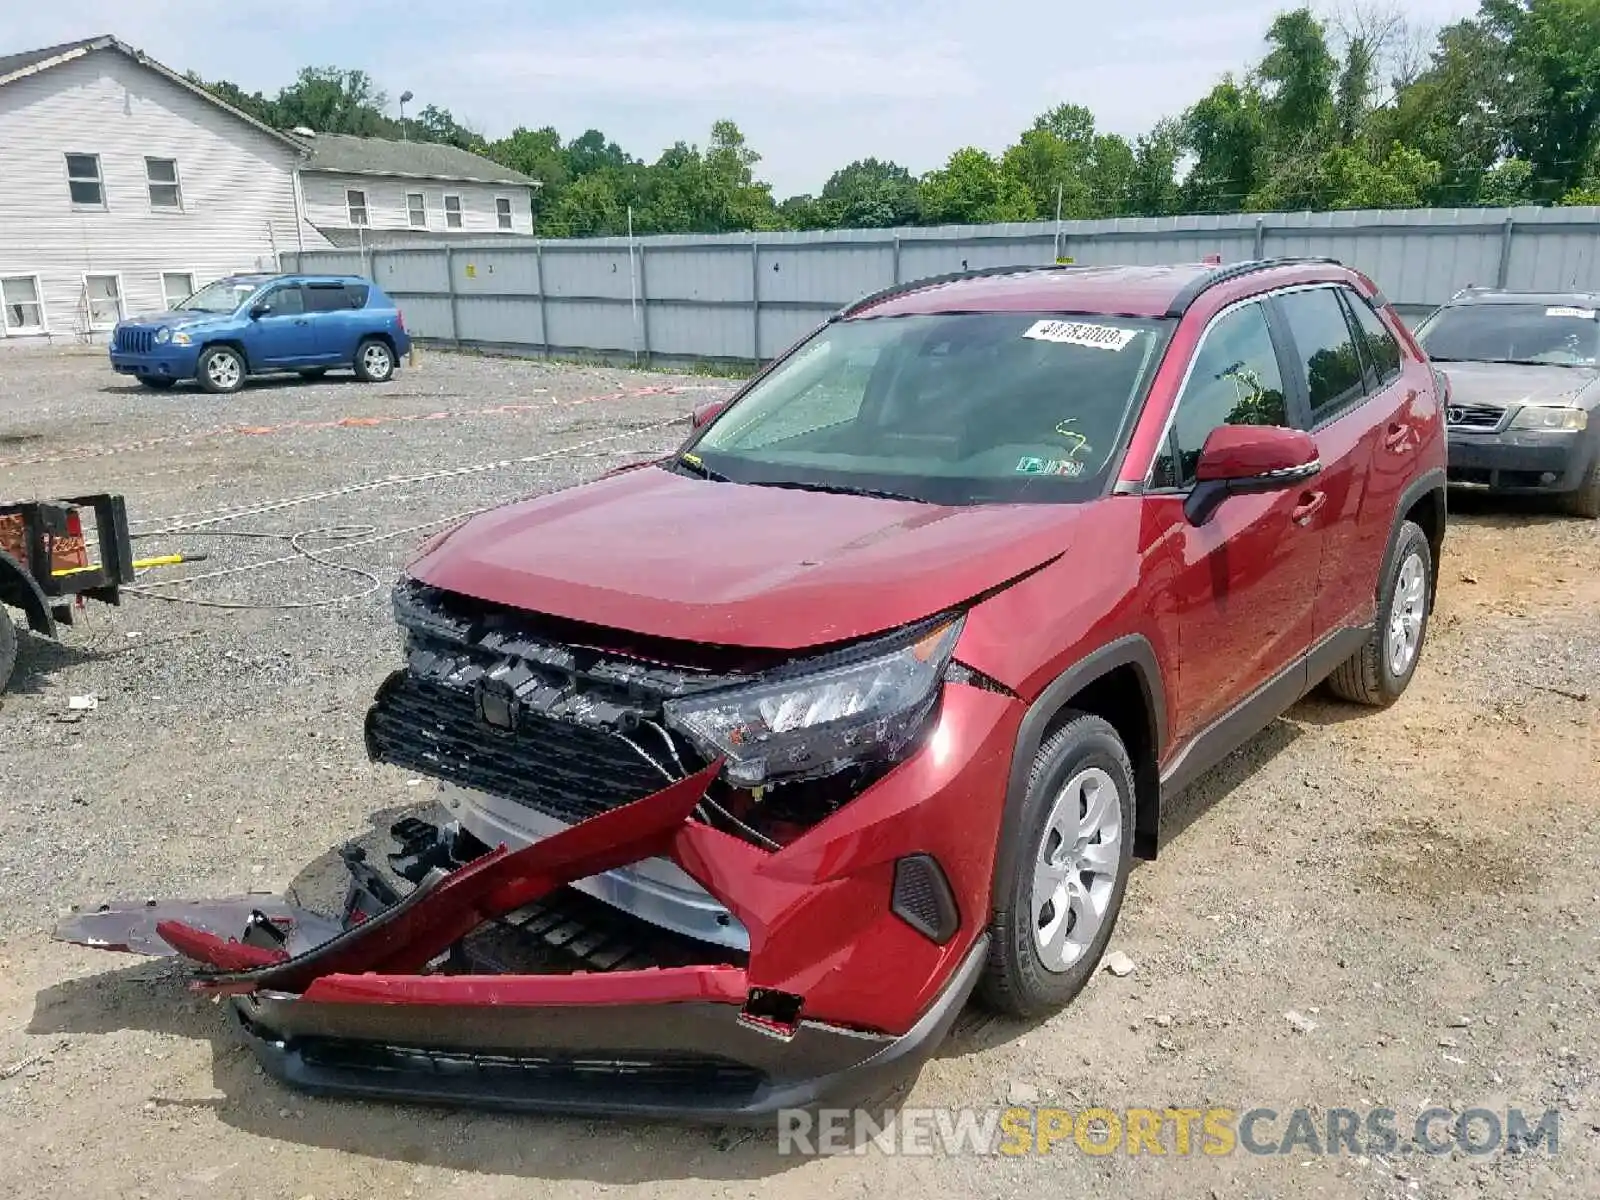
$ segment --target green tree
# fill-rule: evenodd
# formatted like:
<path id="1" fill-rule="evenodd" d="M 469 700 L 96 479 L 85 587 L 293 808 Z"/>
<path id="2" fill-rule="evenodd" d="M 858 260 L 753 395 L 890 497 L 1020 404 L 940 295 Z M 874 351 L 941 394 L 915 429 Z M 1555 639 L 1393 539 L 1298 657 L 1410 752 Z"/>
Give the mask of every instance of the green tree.
<path id="1" fill-rule="evenodd" d="M 1306 7 L 1279 15 L 1269 28 L 1266 39 L 1270 49 L 1257 71 L 1267 88 L 1263 108 L 1270 145 L 1276 150 L 1297 149 L 1309 141 L 1315 142 L 1327 136 L 1333 113 L 1333 83 L 1338 64 L 1328 48 L 1325 26 Z"/>
<path id="2" fill-rule="evenodd" d="M 924 175 L 919 187 L 920 204 L 924 219 L 929 224 L 952 223 L 976 223 L 1032 220 L 1038 215 L 1028 188 L 1018 179 L 1002 169 L 1001 164 L 983 150 L 969 147 L 954 152 L 944 167 Z"/>
<path id="3" fill-rule="evenodd" d="M 1373 161 L 1358 147 L 1337 147 L 1329 151 L 1323 161 L 1315 185 L 1321 205 L 1333 209 L 1407 208 L 1421 206 L 1429 190 L 1436 185 L 1442 173 L 1442 167 L 1413 148 L 1395 145 L 1381 161 Z"/>
<path id="4" fill-rule="evenodd" d="M 1477 198 L 1479 204 L 1490 207 L 1507 207 L 1531 203 L 1533 198 L 1533 167 L 1526 159 L 1511 158 L 1497 164 L 1484 174 Z"/>
<path id="5" fill-rule="evenodd" d="M 918 183 L 907 169 L 893 162 L 869 158 L 853 162 L 833 174 L 822 189 L 821 198 L 824 207 L 817 211 L 816 217 L 826 216 L 830 225 L 843 228 L 886 228 L 916 224 L 919 218 Z"/>
<path id="6" fill-rule="evenodd" d="M 1137 138 L 1133 151 L 1133 164 L 1129 179 L 1126 211 L 1133 216 L 1159 216 L 1175 214 L 1181 210 L 1182 197 L 1177 178 L 1178 165 L 1183 155 L 1183 131 L 1181 121 L 1163 117 L 1149 132 Z"/>
<path id="7" fill-rule="evenodd" d="M 398 123 L 385 116 L 386 95 L 363 70 L 308 66 L 300 71 L 294 83 L 280 92 L 275 102 L 280 120 L 289 127 L 306 126 L 319 133 L 334 133 L 376 137 L 399 137 Z"/>
<path id="8" fill-rule="evenodd" d="M 1528 106 L 1507 115 L 1512 148 L 1533 165 L 1535 195 L 1556 198 L 1580 183 L 1600 135 L 1600 0 L 1482 0 L 1481 23 L 1505 44 L 1510 88 L 1530 99 Z"/>
<path id="9" fill-rule="evenodd" d="M 1184 208 L 1191 212 L 1238 212 L 1245 198 L 1256 190 L 1259 160 L 1267 138 L 1260 94 L 1253 85 L 1227 76 L 1185 114 L 1182 124 L 1183 141 L 1195 160 L 1183 184 Z"/>
<path id="10" fill-rule="evenodd" d="M 407 135 L 416 140 L 453 145 L 461 149 L 480 153 L 486 148 L 484 140 L 478 133 L 458 123 L 449 110 L 430 104 L 422 109 L 414 118 L 407 118 Z"/>

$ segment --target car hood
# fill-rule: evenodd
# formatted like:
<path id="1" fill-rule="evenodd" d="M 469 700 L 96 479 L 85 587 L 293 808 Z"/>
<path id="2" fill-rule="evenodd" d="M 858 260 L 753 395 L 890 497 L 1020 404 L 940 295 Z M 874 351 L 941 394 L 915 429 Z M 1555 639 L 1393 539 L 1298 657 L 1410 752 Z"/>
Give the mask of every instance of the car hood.
<path id="1" fill-rule="evenodd" d="M 1552 404 L 1573 403 L 1575 397 L 1591 388 L 1600 377 L 1600 371 L 1594 368 L 1548 365 L 1464 362 L 1434 364 L 1449 377 L 1452 402 L 1471 405 L 1484 404 L 1507 408 L 1527 404 Z M 1600 390 L 1591 390 L 1586 397 L 1587 402 L 1600 396 Z"/>
<path id="2" fill-rule="evenodd" d="M 149 314 L 137 314 L 126 319 L 123 324 L 127 326 L 172 327 L 189 327 L 226 320 L 231 314 L 206 313 L 190 310 L 175 310 Z"/>
<path id="3" fill-rule="evenodd" d="M 488 601 L 652 636 L 729 646 L 798 650 L 882 632 L 946 609 L 1026 573 L 1065 551 L 1086 506 L 1045 504 L 948 507 L 851 495 L 698 480 L 648 466 L 480 514 L 426 547 L 407 569 L 424 583 Z"/>

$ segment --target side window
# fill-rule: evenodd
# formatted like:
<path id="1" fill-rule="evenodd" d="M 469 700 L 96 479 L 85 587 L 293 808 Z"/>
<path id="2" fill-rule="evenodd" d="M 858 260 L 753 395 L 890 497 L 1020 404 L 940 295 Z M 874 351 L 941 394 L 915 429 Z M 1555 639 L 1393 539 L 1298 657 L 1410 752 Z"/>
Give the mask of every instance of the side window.
<path id="1" fill-rule="evenodd" d="M 304 302 L 301 288 L 297 286 L 285 286 L 273 290 L 264 298 L 264 302 L 271 305 L 273 316 L 298 315 L 304 313 Z"/>
<path id="2" fill-rule="evenodd" d="M 1364 396 L 1362 360 L 1342 306 L 1334 289 L 1322 287 L 1281 295 L 1279 299 L 1306 379 L 1313 424 L 1321 422 Z"/>
<path id="3" fill-rule="evenodd" d="M 368 300 L 369 290 L 367 286 L 362 284 L 345 284 L 344 289 L 345 306 L 352 309 L 358 309 L 365 308 Z"/>
<path id="4" fill-rule="evenodd" d="M 1223 425 L 1286 426 L 1290 424 L 1280 368 L 1261 304 L 1252 302 L 1223 316 L 1210 328 L 1201 345 L 1177 407 L 1167 441 L 1157 455 L 1152 468 L 1151 486 L 1158 488 L 1186 487 L 1192 484 L 1201 450 L 1212 430 Z"/>
<path id="5" fill-rule="evenodd" d="M 341 311 L 350 307 L 344 285 L 340 284 L 312 284 L 304 289 L 305 310 L 309 312 L 322 312 Z"/>
<path id="6" fill-rule="evenodd" d="M 1368 388 L 1374 390 L 1389 385 L 1401 372 L 1401 350 L 1398 342 L 1369 303 L 1362 297 L 1345 289 L 1344 294 L 1349 309 L 1354 315 L 1358 332 L 1368 360 L 1374 367 L 1377 377 Z"/>

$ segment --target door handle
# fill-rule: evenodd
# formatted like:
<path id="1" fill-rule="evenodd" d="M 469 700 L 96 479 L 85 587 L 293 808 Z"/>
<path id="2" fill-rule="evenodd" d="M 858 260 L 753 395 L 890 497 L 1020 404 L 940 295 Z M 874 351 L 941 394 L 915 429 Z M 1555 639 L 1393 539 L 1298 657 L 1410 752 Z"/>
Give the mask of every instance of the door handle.
<path id="1" fill-rule="evenodd" d="M 1326 492 L 1321 491 L 1302 493 L 1300 502 L 1292 512 L 1292 520 L 1299 525 L 1307 525 L 1311 520 L 1324 506 L 1327 500 Z"/>
<path id="2" fill-rule="evenodd" d="M 1401 422 L 1393 422 L 1387 428 L 1384 440 L 1385 448 L 1391 451 L 1398 452 L 1405 449 L 1411 439 L 1412 427 L 1409 423 Z"/>

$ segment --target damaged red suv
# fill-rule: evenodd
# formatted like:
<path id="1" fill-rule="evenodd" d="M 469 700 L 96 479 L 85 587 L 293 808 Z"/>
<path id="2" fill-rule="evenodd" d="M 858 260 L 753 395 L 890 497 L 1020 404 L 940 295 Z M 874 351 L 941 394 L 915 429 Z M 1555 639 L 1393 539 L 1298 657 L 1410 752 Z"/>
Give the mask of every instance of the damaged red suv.
<path id="1" fill-rule="evenodd" d="M 395 592 L 407 661 L 382 687 L 366 721 L 371 756 L 442 780 L 448 821 L 402 821 L 387 871 L 350 847 L 346 912 L 326 918 L 260 899 L 105 910 L 76 922 L 65 935 L 195 959 L 202 987 L 233 994 L 243 1030 L 274 1075 L 318 1092 L 583 1112 L 744 1118 L 807 1102 L 870 1097 L 900 1081 L 931 1053 L 973 991 L 1005 1012 L 1032 1017 L 1063 1005 L 1086 984 L 1111 936 L 1134 857 L 1155 855 L 1163 803 L 1324 679 L 1345 699 L 1386 705 L 1407 688 L 1423 645 L 1445 527 L 1445 445 L 1433 371 L 1368 278 L 1326 260 L 1227 265 L 984 271 L 897 287 L 844 310 L 697 425 L 673 456 L 478 516 L 426 545 Z"/>

